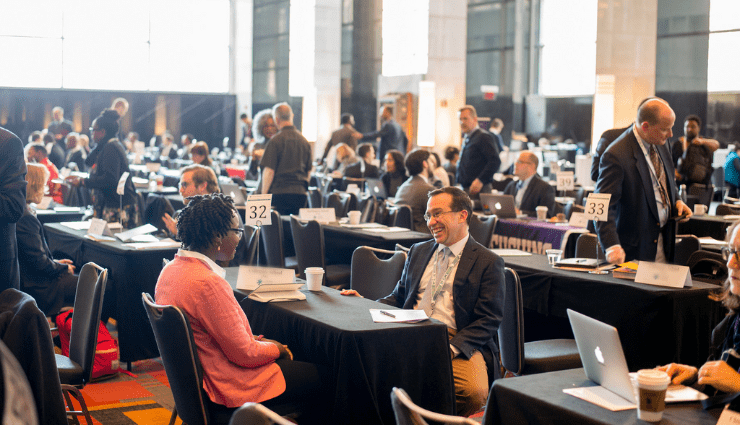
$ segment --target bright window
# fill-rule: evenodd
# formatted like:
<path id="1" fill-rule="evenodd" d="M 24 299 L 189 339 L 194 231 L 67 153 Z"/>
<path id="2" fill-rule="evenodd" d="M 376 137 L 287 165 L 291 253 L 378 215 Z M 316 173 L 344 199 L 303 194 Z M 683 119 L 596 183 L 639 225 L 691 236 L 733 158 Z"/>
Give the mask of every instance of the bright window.
<path id="1" fill-rule="evenodd" d="M 428 69 L 429 25 L 429 0 L 383 0 L 382 23 L 382 75 L 387 76 L 394 76 L 420 74 L 426 74 Z"/>
<path id="2" fill-rule="evenodd" d="M 19 65 L 15 67 L 4 66 L 0 73 L 0 86 L 25 87 L 192 92 L 227 92 L 229 88 L 229 41 L 230 9 L 229 0 L 128 0 L 124 2 L 104 0 L 30 0 L 5 2 L 0 18 L 0 51 L 5 63 Z"/>
<path id="3" fill-rule="evenodd" d="M 736 0 L 712 0 L 710 4 L 710 28 L 708 52 L 707 90 L 711 92 L 740 91 L 740 80 L 737 74 L 737 70 L 740 66 L 740 30 L 740 21 L 737 16 L 740 12 L 740 3 Z M 729 32 L 714 33 L 711 31 L 729 31 Z"/>
<path id="4" fill-rule="evenodd" d="M 540 41 L 542 45 L 540 94 L 550 96 L 589 95 L 594 94 L 595 90 L 597 15 L 597 0 L 543 0 L 541 6 L 541 26 Z"/>

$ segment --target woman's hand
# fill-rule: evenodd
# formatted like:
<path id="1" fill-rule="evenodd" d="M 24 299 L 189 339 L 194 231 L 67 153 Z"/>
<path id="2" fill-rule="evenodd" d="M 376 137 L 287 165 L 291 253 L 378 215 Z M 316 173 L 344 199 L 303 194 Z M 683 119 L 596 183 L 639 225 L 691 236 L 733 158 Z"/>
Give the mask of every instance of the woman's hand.
<path id="1" fill-rule="evenodd" d="M 698 373 L 698 383 L 703 384 L 710 385 L 718 390 L 728 393 L 740 392 L 740 374 L 731 367 L 724 361 L 712 361 L 704 364 L 700 369 Z"/>
<path id="2" fill-rule="evenodd" d="M 340 291 L 340 294 L 346 296 L 354 296 L 364 298 L 355 290 L 350 289 L 347 289 Z"/>
<path id="3" fill-rule="evenodd" d="M 164 213 L 162 220 L 164 223 L 169 232 L 174 235 L 177 235 L 177 220 L 173 219 L 168 213 Z"/>
<path id="4" fill-rule="evenodd" d="M 665 366 L 657 367 L 656 369 L 666 372 L 671 378 L 671 384 L 678 385 L 696 376 L 697 370 L 695 367 L 686 365 L 672 363 Z"/>
<path id="5" fill-rule="evenodd" d="M 258 337 L 254 339 L 256 339 L 259 341 L 273 343 L 278 349 L 280 354 L 278 359 L 283 358 L 288 358 L 289 360 L 293 360 L 293 355 L 286 345 L 284 345 L 274 340 L 269 339 L 262 337 Z"/>

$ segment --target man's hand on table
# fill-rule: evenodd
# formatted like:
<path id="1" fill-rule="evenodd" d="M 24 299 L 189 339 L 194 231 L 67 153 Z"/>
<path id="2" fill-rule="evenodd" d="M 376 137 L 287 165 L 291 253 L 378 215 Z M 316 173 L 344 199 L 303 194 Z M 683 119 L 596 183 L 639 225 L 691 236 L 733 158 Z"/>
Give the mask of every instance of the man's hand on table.
<path id="1" fill-rule="evenodd" d="M 355 290 L 350 289 L 347 289 L 340 291 L 340 294 L 346 296 L 354 296 L 364 298 Z"/>

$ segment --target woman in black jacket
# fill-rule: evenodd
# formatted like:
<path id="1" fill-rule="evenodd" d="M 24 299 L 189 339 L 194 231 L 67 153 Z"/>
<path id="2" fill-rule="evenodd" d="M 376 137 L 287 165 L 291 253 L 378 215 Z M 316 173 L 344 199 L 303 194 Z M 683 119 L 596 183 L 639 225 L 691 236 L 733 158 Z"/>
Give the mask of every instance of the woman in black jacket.
<path id="1" fill-rule="evenodd" d="M 78 278 L 74 273 L 75 267 L 69 259 L 54 260 L 46 242 L 43 226 L 36 217 L 36 211 L 28 204 L 40 202 L 43 196 L 46 183 L 49 173 L 45 166 L 38 164 L 27 164 L 28 172 L 26 176 L 27 185 L 27 204 L 24 212 L 17 224 L 16 233 L 19 255 L 20 277 L 20 289 L 35 298 L 38 307 L 47 315 L 57 314 L 63 306 L 72 306 L 74 302 Z"/>
<path id="2" fill-rule="evenodd" d="M 124 228 L 132 228 L 138 226 L 141 220 L 134 187 L 130 174 L 126 181 L 123 195 L 117 195 L 118 182 L 123 174 L 130 172 L 124 146 L 113 136 L 118 133 L 119 126 L 118 122 L 119 116 L 115 110 L 106 109 L 94 120 L 90 129 L 92 140 L 96 144 L 88 156 L 85 162 L 90 171 L 89 178 L 70 177 L 69 182 L 74 185 L 82 185 L 94 190 L 93 196 L 95 217 L 111 222 L 121 221 Z"/>

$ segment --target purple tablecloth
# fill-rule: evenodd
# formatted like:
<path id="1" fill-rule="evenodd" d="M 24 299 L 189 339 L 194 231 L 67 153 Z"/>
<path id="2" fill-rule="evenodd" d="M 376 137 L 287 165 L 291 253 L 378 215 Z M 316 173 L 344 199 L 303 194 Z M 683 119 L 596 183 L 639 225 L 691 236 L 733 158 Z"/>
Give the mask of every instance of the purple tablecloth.
<path id="1" fill-rule="evenodd" d="M 498 221 L 493 237 L 492 246 L 495 249 L 519 249 L 524 251 L 536 253 L 544 255 L 546 249 L 560 249 L 563 240 L 568 231 L 577 232 L 582 232 L 583 229 L 562 224 L 539 221 L 531 219 L 502 219 Z"/>

